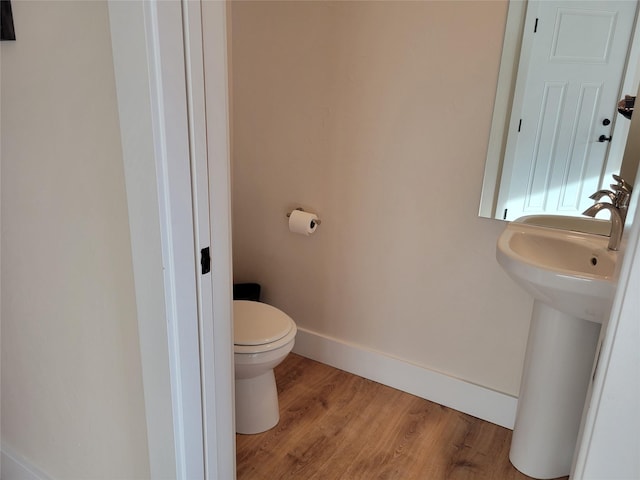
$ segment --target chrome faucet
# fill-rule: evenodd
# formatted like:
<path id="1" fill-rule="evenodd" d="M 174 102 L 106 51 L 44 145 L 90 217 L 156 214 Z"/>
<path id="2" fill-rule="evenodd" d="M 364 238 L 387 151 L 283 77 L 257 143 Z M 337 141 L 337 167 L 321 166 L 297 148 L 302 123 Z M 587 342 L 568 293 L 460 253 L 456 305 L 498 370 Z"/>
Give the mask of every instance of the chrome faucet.
<path id="1" fill-rule="evenodd" d="M 612 203 L 604 202 L 597 202 L 582 213 L 593 218 L 603 209 L 611 211 L 611 229 L 608 249 L 617 251 L 619 248 L 626 217 L 630 196 L 632 192 L 632 187 L 623 179 L 619 176 L 614 174 L 613 177 L 616 183 L 610 185 L 613 191 L 607 190 L 599 190 L 590 196 L 591 199 L 598 201 L 605 197 L 609 198 Z"/>
<path id="2" fill-rule="evenodd" d="M 618 207 L 614 206 L 612 203 L 598 202 L 593 205 L 583 212 L 583 214 L 591 217 L 595 217 L 597 213 L 604 209 L 611 211 L 611 224 L 610 239 L 608 245 L 608 249 L 616 251 L 619 249 L 624 224 L 621 213 Z"/>

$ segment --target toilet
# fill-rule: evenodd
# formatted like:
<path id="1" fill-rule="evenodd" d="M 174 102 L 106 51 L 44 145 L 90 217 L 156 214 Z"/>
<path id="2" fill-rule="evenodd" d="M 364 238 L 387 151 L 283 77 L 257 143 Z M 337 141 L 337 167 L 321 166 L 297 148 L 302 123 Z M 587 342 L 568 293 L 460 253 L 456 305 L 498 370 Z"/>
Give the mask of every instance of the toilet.
<path id="1" fill-rule="evenodd" d="M 279 420 L 278 397 L 273 369 L 283 361 L 294 345 L 297 328 L 294 322 L 287 314 L 272 306 L 259 302 L 244 300 L 234 300 L 233 305 L 234 327 L 235 398 L 236 420 L 236 433 L 253 434 L 263 432 L 275 426 Z"/>

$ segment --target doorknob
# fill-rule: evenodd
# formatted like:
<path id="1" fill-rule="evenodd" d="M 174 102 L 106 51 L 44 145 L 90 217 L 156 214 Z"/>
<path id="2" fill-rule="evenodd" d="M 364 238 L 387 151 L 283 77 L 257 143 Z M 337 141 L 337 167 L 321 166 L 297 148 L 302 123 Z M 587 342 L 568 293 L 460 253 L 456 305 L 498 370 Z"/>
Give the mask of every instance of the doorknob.
<path id="1" fill-rule="evenodd" d="M 612 136 L 606 137 L 604 134 L 599 136 L 598 142 L 602 142 L 601 143 L 606 141 L 610 142 L 612 138 Z"/>

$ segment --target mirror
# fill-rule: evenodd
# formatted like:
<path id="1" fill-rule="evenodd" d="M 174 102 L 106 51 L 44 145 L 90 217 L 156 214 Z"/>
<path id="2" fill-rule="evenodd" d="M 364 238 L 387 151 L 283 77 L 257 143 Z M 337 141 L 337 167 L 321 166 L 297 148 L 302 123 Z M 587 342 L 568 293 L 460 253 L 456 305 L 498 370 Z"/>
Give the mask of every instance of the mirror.
<path id="1" fill-rule="evenodd" d="M 627 11 L 610 12 L 606 2 L 570 2 L 510 0 L 487 155 L 479 213 L 482 217 L 511 220 L 523 215 L 538 214 L 552 214 L 578 216 L 592 201 L 587 197 L 600 188 L 608 188 L 614 174 L 625 170 L 622 160 L 631 121 L 616 112 L 617 102 L 627 94 L 636 95 L 640 81 L 640 31 L 636 0 L 614 2 Z M 580 124 L 576 107 L 567 108 L 562 103 L 572 86 L 565 88 L 565 82 L 542 80 L 544 87 L 538 97 L 531 94 L 532 75 L 542 69 L 533 63 L 537 59 L 533 36 L 530 32 L 536 32 L 536 42 L 540 43 L 540 32 L 549 33 L 550 41 L 544 54 L 546 62 L 550 58 L 549 49 L 561 54 L 555 64 L 564 64 L 565 71 L 573 73 L 582 68 L 574 58 L 581 57 L 589 64 L 604 63 L 599 59 L 587 58 L 592 52 L 585 52 L 583 46 L 590 43 L 598 31 L 603 40 L 602 58 L 619 57 L 621 79 L 615 84 L 621 86 L 608 101 L 598 87 L 593 89 L 595 81 L 583 82 L 576 89 L 579 107 L 587 105 L 587 120 Z M 575 113 L 568 123 L 573 125 L 568 133 L 572 138 L 565 148 L 580 158 L 574 164 L 554 165 L 555 160 L 550 153 L 558 150 L 560 132 L 564 124 L 558 120 L 558 112 L 563 110 Z M 534 123 L 528 146 L 519 130 L 524 103 L 532 99 L 541 111 Z M 585 13 L 590 27 L 575 29 L 577 39 L 561 44 L 568 36 L 558 29 L 560 24 L 575 25 L 580 13 Z M 600 164 L 585 160 L 586 151 L 601 154 Z M 547 119 L 543 108 L 538 106 L 552 103 L 554 95 L 558 100 Z M 621 47 L 610 48 L 612 37 L 625 37 Z M 541 156 L 540 152 L 549 154 L 545 164 L 534 164 L 533 159 Z M 537 22 L 538 16 L 544 25 L 554 25 L 544 32 Z M 592 104 L 582 100 L 592 96 Z M 551 13 L 542 10 L 552 5 Z M 565 182 L 559 185 L 558 178 Z"/>

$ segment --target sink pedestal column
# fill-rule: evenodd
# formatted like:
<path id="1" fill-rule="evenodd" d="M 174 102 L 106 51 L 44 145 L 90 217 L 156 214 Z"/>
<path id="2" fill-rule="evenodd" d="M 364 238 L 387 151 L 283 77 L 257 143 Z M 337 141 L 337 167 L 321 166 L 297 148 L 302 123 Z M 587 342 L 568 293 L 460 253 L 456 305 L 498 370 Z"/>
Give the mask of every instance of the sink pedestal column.
<path id="1" fill-rule="evenodd" d="M 538 479 L 548 479 L 569 475 L 587 392 L 591 377 L 601 325 L 565 314 L 535 300 L 524 365 L 510 455 L 511 462 L 522 473 Z"/>

